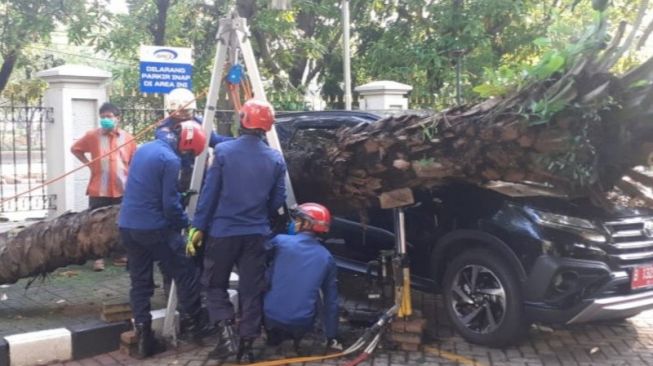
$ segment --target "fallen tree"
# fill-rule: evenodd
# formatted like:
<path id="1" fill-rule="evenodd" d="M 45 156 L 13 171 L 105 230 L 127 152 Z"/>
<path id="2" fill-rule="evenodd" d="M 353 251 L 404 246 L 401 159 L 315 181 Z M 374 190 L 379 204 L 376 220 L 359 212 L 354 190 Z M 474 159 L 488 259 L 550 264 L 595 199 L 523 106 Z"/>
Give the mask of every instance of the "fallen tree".
<path id="1" fill-rule="evenodd" d="M 87 210 L 79 213 L 68 213 L 49 221 L 43 221 L 35 223 L 25 228 L 17 228 L 0 234 L 0 284 L 13 283 L 22 278 L 47 274 L 58 268 L 73 264 L 81 264 L 90 259 L 105 257 L 118 241 L 118 231 L 116 221 L 119 206 L 110 206 L 91 211 Z"/>
<path id="2" fill-rule="evenodd" d="M 653 58 L 621 75 L 616 75 L 609 72 L 634 41 L 634 32 L 624 38 L 625 23 L 619 27 L 610 45 L 602 45 L 604 23 L 564 57 L 545 59 L 541 65 L 545 75 L 528 81 L 524 87 L 505 97 L 490 99 L 474 105 L 457 107 L 428 116 L 407 115 L 385 118 L 379 122 L 330 132 L 298 131 L 294 144 L 285 151 L 292 180 L 300 201 L 320 201 L 336 208 L 358 209 L 381 204 L 383 196 L 396 192 L 404 193 L 416 188 L 425 189 L 452 181 L 461 181 L 482 185 L 492 181 L 517 182 L 534 182 L 551 191 L 569 197 L 591 196 L 599 203 L 605 203 L 606 193 L 616 185 L 623 185 L 622 177 L 635 166 L 649 163 L 653 126 L 649 121 L 653 114 Z M 35 224 L 21 231 L 0 235 L 0 283 L 11 283 L 20 278 L 49 272 L 56 268 L 106 254 L 116 241 L 116 207 L 63 216 L 53 221 Z M 642 1 L 642 9 L 647 9 L 648 1 Z M 636 21 L 641 22 L 643 10 Z"/>

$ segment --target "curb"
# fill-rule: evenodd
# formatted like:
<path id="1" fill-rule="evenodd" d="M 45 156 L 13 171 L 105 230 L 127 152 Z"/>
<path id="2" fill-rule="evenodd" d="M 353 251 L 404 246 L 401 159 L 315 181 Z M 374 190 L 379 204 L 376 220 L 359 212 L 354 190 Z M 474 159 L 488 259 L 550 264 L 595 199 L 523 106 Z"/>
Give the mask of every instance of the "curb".
<path id="1" fill-rule="evenodd" d="M 132 329 L 132 321 L 125 321 L 113 323 L 99 323 L 88 325 L 79 325 L 10 335 L 0 338 L 0 366 L 25 366 L 38 365 L 56 362 L 63 362 L 79 360 L 118 350 L 120 346 L 120 337 L 122 333 Z M 162 332 L 165 314 L 165 309 L 152 310 L 152 329 L 159 337 Z M 238 309 L 238 299 L 236 290 L 228 289 L 229 297 L 235 309 Z M 179 330 L 179 313 L 175 312 L 175 324 Z"/>
<path id="2" fill-rule="evenodd" d="M 120 337 L 122 333 L 132 329 L 132 321 L 125 321 L 121 322 L 109 323 L 104 322 L 29 332 L 0 337 L 0 366 L 25 366 L 38 365 L 57 362 L 75 361 L 118 350 L 120 346 Z M 161 336 L 165 314 L 165 309 L 151 310 L 152 320 L 152 328 L 156 335 Z M 237 288 L 239 279 L 237 274 L 231 272 L 230 279 L 229 299 L 237 310 L 239 305 L 237 291 L 232 288 Z M 175 323 L 179 330 L 179 313 L 175 312 Z"/>
<path id="3" fill-rule="evenodd" d="M 10 335 L 0 339 L 0 366 L 24 366 L 76 360 L 91 357 L 119 349 L 120 334 L 132 328 L 131 322 L 125 321 L 118 323 L 102 323 L 44 330 Z"/>
<path id="4" fill-rule="evenodd" d="M 26 366 L 56 362 L 63 362 L 83 359 L 118 350 L 120 345 L 120 335 L 124 332 L 132 329 L 131 321 L 124 321 L 115 323 L 100 323 L 89 325 L 79 325 L 10 335 L 0 338 L 0 366 Z M 152 321 L 154 332 L 161 332 L 157 327 L 162 327 L 165 309 L 152 311 L 153 317 Z M 179 317 L 177 312 L 174 320 L 178 323 Z"/>

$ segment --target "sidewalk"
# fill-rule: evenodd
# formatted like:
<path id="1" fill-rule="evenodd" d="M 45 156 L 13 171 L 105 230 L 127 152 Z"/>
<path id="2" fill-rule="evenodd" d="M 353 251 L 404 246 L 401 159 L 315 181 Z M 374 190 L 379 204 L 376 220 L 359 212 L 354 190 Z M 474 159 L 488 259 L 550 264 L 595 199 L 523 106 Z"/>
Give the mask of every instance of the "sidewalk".
<path id="1" fill-rule="evenodd" d="M 90 264 L 61 268 L 43 278 L 36 278 L 29 286 L 31 279 L 23 279 L 12 285 L 0 285 L 0 337 L 20 333 L 69 326 L 98 324 L 102 323 L 100 316 L 103 301 L 112 300 L 128 301 L 129 285 L 129 277 L 124 267 L 113 267 L 107 259 L 107 269 L 102 272 L 93 272 Z M 157 288 L 152 299 L 152 309 L 164 308 L 166 302 L 161 288 Z M 155 283 L 161 285 L 160 274 L 155 269 Z"/>

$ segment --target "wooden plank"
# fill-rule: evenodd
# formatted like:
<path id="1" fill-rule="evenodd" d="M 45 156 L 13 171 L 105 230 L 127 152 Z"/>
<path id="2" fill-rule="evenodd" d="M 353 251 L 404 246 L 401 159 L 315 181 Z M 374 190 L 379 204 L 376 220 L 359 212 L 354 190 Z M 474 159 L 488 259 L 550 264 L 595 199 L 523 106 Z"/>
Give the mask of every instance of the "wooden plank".
<path id="1" fill-rule="evenodd" d="M 381 208 L 386 209 L 401 207 L 411 205 L 415 202 L 412 190 L 408 188 L 403 188 L 391 191 L 382 193 L 379 197 L 380 204 Z"/>

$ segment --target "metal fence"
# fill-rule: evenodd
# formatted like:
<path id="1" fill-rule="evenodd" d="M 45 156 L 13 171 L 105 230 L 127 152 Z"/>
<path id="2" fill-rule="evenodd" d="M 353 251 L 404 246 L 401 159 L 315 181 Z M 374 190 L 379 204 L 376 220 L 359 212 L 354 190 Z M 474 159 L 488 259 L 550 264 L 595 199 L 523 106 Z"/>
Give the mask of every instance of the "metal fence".
<path id="1" fill-rule="evenodd" d="M 32 106 L 26 105 L 18 105 L 12 101 L 0 107 L 0 201 L 0 213 L 45 210 L 52 208 L 54 201 L 53 197 L 48 196 L 46 188 L 42 187 L 16 198 L 17 194 L 27 191 L 39 186 L 46 180 L 45 141 L 45 131 L 46 123 L 53 123 L 52 110 L 41 105 Z"/>

